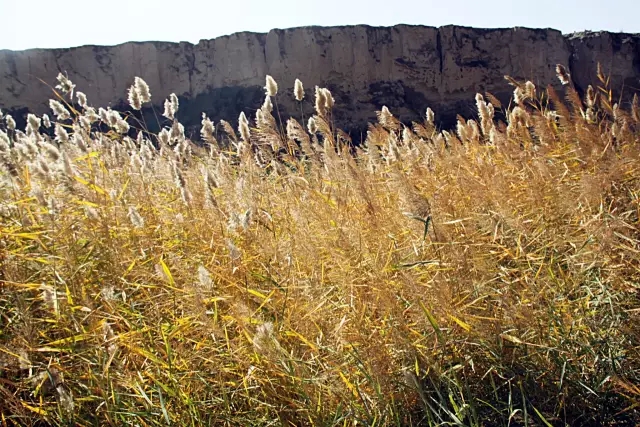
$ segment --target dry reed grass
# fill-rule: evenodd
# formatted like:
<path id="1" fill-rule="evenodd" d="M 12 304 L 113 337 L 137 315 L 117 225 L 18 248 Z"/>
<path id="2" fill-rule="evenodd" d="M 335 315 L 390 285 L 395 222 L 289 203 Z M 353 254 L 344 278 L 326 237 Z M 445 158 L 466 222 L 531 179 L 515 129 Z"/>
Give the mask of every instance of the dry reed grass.
<path id="1" fill-rule="evenodd" d="M 554 90 L 539 91 L 531 83 L 512 80 L 517 100 L 506 111 L 508 124 L 496 121 L 493 108 L 503 108 L 492 94 L 477 95 L 478 120 L 460 119 L 455 133 L 437 130 L 430 108 L 423 122 L 405 128 L 385 106 L 361 147 L 352 147 L 331 121 L 332 97 L 328 89 L 316 88 L 316 115 L 303 125 L 292 119 L 285 124 L 271 114 L 278 85 L 268 76 L 266 100 L 253 125 L 241 114 L 238 137 L 229 122 L 219 124 L 228 136 L 219 143 L 214 136 L 214 124 L 203 115 L 202 142 L 189 141 L 174 116 L 179 107 L 175 94 L 165 102 L 165 129 L 151 136 L 135 116 L 91 107 L 62 75 L 51 105 L 56 119 L 31 117 L 24 133 L 9 118 L 0 132 L 0 405 L 3 425 L 476 425 L 584 425 L 637 423 L 639 402 L 640 154 L 637 96 L 629 109 L 614 104 L 604 75 L 597 91 L 590 90 L 584 103 L 567 80 L 567 104 Z M 137 78 L 128 94 L 136 110 L 151 97 L 147 84 Z M 296 82 L 296 98 L 303 102 L 302 84 Z M 571 79 L 566 70 L 559 68 L 561 80 Z"/>

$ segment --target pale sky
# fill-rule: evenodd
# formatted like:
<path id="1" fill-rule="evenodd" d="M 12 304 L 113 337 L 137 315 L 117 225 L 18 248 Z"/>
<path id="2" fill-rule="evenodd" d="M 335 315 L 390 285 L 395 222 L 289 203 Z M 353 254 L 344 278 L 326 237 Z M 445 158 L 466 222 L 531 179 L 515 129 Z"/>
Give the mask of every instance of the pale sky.
<path id="1" fill-rule="evenodd" d="M 451 24 L 486 28 L 511 27 L 555 28 L 565 33 L 584 30 L 640 33 L 640 0 L 515 0 L 329 0 L 315 1 L 277 0 L 136 0 L 124 1 L 70 0 L 66 1 L 38 0 L 0 0 L 0 49 L 21 50 L 31 48 L 62 48 L 89 44 L 110 45 L 131 41 L 185 41 L 196 43 L 202 39 L 209 39 L 241 31 L 266 32 L 271 29 L 315 25 L 325 26 L 363 24 L 382 26 L 405 24 L 440 26 Z"/>

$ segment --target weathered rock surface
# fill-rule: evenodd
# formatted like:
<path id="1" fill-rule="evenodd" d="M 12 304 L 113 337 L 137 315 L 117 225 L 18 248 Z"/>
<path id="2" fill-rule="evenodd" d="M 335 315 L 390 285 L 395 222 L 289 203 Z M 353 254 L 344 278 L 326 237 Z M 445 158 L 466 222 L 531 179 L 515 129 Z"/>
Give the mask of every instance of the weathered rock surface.
<path id="1" fill-rule="evenodd" d="M 491 30 L 451 26 L 439 28 L 399 25 L 394 27 L 347 26 L 341 27 L 308 27 L 271 31 L 267 34 L 239 33 L 197 43 L 134 42 L 110 47 L 88 46 L 65 49 L 0 51 L 0 109 L 14 111 L 17 120 L 25 117 L 27 110 L 39 113 L 47 112 L 51 89 L 41 81 L 53 86 L 58 72 L 66 73 L 94 106 L 124 106 L 127 90 L 135 76 L 140 76 L 150 85 L 158 118 L 165 97 L 174 92 L 180 96 L 181 107 L 178 117 L 187 126 L 199 125 L 201 111 L 213 118 L 235 120 L 242 109 L 250 116 L 263 103 L 265 74 L 271 74 L 279 84 L 278 104 L 282 116 L 299 115 L 300 109 L 292 94 L 294 80 L 299 77 L 307 87 L 303 106 L 307 117 L 313 108 L 313 87 L 317 85 L 330 88 L 336 101 L 334 118 L 339 125 L 356 133 L 375 119 L 375 110 L 386 104 L 396 116 L 405 121 L 419 118 L 428 106 L 435 110 L 437 118 L 449 124 L 456 114 L 473 115 L 473 98 L 476 92 L 488 91 L 506 100 L 513 91 L 502 76 L 531 80 L 539 86 L 559 86 L 554 67 L 559 63 L 568 67 L 579 90 L 595 80 L 597 62 L 611 75 L 613 87 L 624 87 L 627 92 L 640 88 L 640 35 L 614 34 L 605 32 L 565 35 L 553 29 L 538 30 L 521 28 Z M 152 123 L 158 123 L 150 110 L 145 113 Z"/>

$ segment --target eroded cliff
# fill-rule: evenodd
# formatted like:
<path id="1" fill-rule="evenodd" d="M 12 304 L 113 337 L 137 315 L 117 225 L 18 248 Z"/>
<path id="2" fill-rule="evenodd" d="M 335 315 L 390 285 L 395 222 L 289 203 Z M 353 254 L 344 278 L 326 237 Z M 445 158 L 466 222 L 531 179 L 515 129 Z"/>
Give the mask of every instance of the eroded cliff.
<path id="1" fill-rule="evenodd" d="M 640 87 L 640 36 L 605 32 L 565 35 L 553 29 L 538 30 L 522 28 L 492 30 L 450 26 L 440 28 L 400 25 L 391 27 L 346 26 L 342 27 L 308 27 L 271 31 L 267 34 L 239 33 L 197 43 L 134 42 L 110 47 L 88 46 L 65 49 L 37 49 L 22 51 L 0 51 L 0 109 L 12 111 L 18 120 L 25 117 L 27 110 L 39 113 L 47 112 L 51 90 L 43 81 L 53 86 L 58 72 L 66 73 L 94 106 L 124 106 L 128 87 L 138 75 L 150 85 L 158 118 L 165 97 L 174 92 L 180 96 L 181 107 L 178 117 L 185 125 L 197 127 L 202 111 L 215 119 L 235 119 L 242 109 L 250 116 L 263 103 L 265 74 L 271 74 L 279 84 L 278 105 L 283 116 L 298 115 L 300 110 L 293 97 L 292 88 L 296 77 L 304 82 L 307 96 L 303 105 L 306 115 L 313 109 L 313 87 L 318 85 L 330 88 L 336 100 L 335 119 L 339 125 L 356 133 L 375 117 L 375 110 L 386 104 L 401 120 L 415 120 L 430 106 L 441 121 L 450 122 L 457 114 L 472 115 L 474 93 L 488 91 L 503 99 L 508 98 L 512 89 L 503 78 L 505 74 L 521 79 L 528 79 L 539 85 L 559 85 L 554 68 L 559 63 L 567 65 L 579 89 L 595 81 L 596 63 L 600 62 L 615 86 L 635 90 Z M 150 125 L 157 123 L 153 112 L 147 109 Z"/>

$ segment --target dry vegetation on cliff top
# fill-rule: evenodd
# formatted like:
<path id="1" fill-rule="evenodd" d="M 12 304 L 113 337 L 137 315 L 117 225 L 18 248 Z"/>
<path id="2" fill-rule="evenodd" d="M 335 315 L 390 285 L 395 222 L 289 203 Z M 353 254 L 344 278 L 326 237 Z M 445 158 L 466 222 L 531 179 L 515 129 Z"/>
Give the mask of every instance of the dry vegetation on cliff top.
<path id="1" fill-rule="evenodd" d="M 145 82 L 137 78 L 129 93 L 132 114 L 91 108 L 85 97 L 61 74 L 52 106 L 55 118 L 30 116 L 24 133 L 6 115 L 0 126 L 0 425 L 439 425 L 583 425 L 637 423 L 640 398 L 639 322 L 640 234 L 640 115 L 637 97 L 627 107 L 615 105 L 605 77 L 581 99 L 561 66 L 558 75 L 566 84 L 565 102 L 552 90 L 514 81 L 514 103 L 505 107 L 489 94 L 477 95 L 478 120 L 459 120 L 456 132 L 436 131 L 430 109 L 423 122 L 404 126 L 384 107 L 359 148 L 331 123 L 332 96 L 327 90 L 316 88 L 316 115 L 303 126 L 292 119 L 282 124 L 276 111 L 277 85 L 268 77 L 266 101 L 251 123 L 241 114 L 237 134 L 229 123 L 214 124 L 203 115 L 202 141 L 190 142 L 176 118 L 178 99 L 172 95 L 165 103 L 163 132 L 149 135 L 137 112 L 151 97 Z M 301 83 L 295 82 L 296 97 L 306 103 Z"/>

